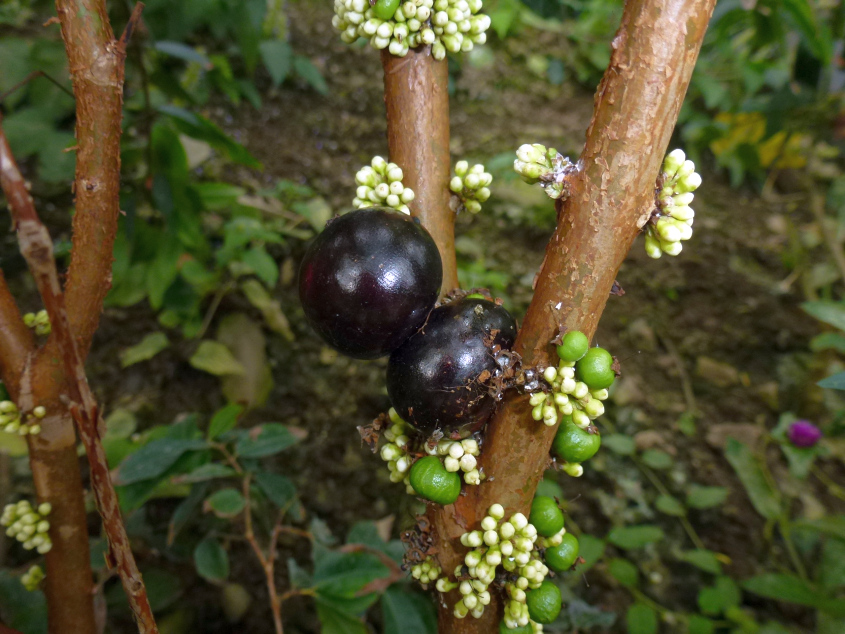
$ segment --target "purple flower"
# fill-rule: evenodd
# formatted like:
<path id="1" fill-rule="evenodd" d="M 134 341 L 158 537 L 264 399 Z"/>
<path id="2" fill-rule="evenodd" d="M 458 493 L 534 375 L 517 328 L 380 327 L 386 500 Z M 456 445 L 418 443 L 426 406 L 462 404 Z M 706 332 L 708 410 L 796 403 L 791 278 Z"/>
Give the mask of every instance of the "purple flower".
<path id="1" fill-rule="evenodd" d="M 788 431 L 788 437 L 790 442 L 795 446 L 801 448 L 809 448 L 814 446 L 822 437 L 822 432 L 817 426 L 806 420 L 800 420 L 791 424 Z"/>

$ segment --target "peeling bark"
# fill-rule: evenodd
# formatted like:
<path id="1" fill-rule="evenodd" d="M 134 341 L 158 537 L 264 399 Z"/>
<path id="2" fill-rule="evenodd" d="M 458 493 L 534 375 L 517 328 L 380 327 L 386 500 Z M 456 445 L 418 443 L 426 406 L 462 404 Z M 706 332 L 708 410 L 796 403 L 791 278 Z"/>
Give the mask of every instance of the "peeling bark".
<path id="1" fill-rule="evenodd" d="M 685 95 L 715 0 L 628 0 L 619 30 L 613 41 L 611 62 L 596 92 L 594 113 L 568 201 L 557 205 L 560 221 L 549 243 L 533 299 L 515 345 L 527 365 L 549 364 L 557 361 L 551 341 L 560 327 L 580 330 L 592 338 L 620 266 L 639 232 L 638 219 L 652 207 L 655 182 Z M 508 515 L 520 511 L 527 514 L 537 485 L 549 460 L 549 450 L 556 431 L 532 420 L 527 398 L 512 394 L 498 410 L 488 427 L 480 463 L 490 480 L 477 487 L 467 487 L 468 492 L 453 505 L 432 512 L 439 539 L 439 561 L 444 571 L 452 571 L 466 552 L 457 539 L 468 529 L 476 528 L 491 504 L 502 503 Z M 452 591 L 440 607 L 439 630 L 442 634 L 486 634 L 495 631 L 502 616 L 502 606 L 496 597 L 480 619 L 455 619 L 451 610 L 459 596 Z"/>

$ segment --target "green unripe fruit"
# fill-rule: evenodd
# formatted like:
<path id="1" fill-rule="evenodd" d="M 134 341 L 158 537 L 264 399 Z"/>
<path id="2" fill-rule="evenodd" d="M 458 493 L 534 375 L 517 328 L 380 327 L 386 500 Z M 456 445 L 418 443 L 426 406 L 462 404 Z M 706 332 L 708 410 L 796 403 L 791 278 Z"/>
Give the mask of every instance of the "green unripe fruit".
<path id="1" fill-rule="evenodd" d="M 538 534 L 544 537 L 550 537 L 558 533 L 563 528 L 564 522 L 563 514 L 552 497 L 544 496 L 535 496 L 532 504 L 529 518 L 529 522 L 536 528 Z"/>
<path id="2" fill-rule="evenodd" d="M 446 505 L 454 503 L 460 494 L 461 488 L 461 479 L 459 473 L 447 471 L 437 456 L 428 456 L 416 461 L 411 468 L 409 477 L 411 485 L 419 496 L 436 503 Z"/>
<path id="3" fill-rule="evenodd" d="M 589 347 L 589 340 L 581 331 L 571 331 L 566 333 L 562 339 L 562 343 L 557 346 L 557 353 L 560 359 L 569 362 L 575 362 L 582 358 L 588 351 Z"/>
<path id="4" fill-rule="evenodd" d="M 523 626 L 520 626 L 514 629 L 508 628 L 504 621 L 501 621 L 499 625 L 499 634 L 533 634 L 534 631 L 532 625 L 529 623 Z"/>
<path id="5" fill-rule="evenodd" d="M 547 548 L 544 555 L 545 561 L 549 568 L 559 573 L 569 570 L 574 564 L 578 557 L 579 551 L 579 542 L 570 532 L 563 535 L 561 544 Z"/>
<path id="6" fill-rule="evenodd" d="M 550 624 L 555 620 L 561 611 L 562 603 L 562 599 L 560 591 L 551 581 L 543 581 L 540 587 L 526 592 L 526 602 L 531 620 L 543 624 Z"/>
<path id="7" fill-rule="evenodd" d="M 610 387 L 613 383 L 615 379 L 615 374 L 612 368 L 614 362 L 611 354 L 603 348 L 596 347 L 588 350 L 584 356 L 577 362 L 575 367 L 577 378 L 585 383 L 592 390 L 604 389 Z"/>
<path id="8" fill-rule="evenodd" d="M 379 18 L 383 20 L 388 20 L 392 19 L 400 3 L 400 0 L 377 0 L 373 8 L 374 14 Z"/>
<path id="9" fill-rule="evenodd" d="M 601 446 L 601 436 L 597 433 L 593 434 L 573 423 L 564 423 L 560 427 L 554 439 L 552 449 L 554 454 L 560 459 L 570 463 L 580 463 L 593 457 Z"/>

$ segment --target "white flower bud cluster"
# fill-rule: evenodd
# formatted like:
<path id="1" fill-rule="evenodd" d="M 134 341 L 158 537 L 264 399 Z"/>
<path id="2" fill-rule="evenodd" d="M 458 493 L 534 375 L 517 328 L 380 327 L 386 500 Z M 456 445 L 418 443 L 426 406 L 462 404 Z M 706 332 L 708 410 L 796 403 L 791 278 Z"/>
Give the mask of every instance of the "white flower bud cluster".
<path id="1" fill-rule="evenodd" d="M 562 543 L 563 537 L 566 533 L 566 528 L 561 528 L 559 532 L 550 537 L 539 536 L 536 543 L 536 546 L 543 549 L 558 546 Z"/>
<path id="2" fill-rule="evenodd" d="M 466 160 L 456 162 L 455 169 L 455 175 L 450 182 L 450 189 L 454 195 L 451 202 L 452 208 L 457 212 L 465 210 L 475 214 L 479 213 L 483 202 L 489 199 L 491 193 L 489 187 L 492 182 L 492 175 L 484 171 L 484 165 L 475 163 L 471 168 Z"/>
<path id="3" fill-rule="evenodd" d="M 357 172 L 356 177 L 357 190 L 353 203 L 354 208 L 363 208 L 375 206 L 387 206 L 407 214 L 411 214 L 407 204 L 413 200 L 415 196 L 414 191 L 402 185 L 403 171 L 396 164 L 387 162 L 381 156 L 377 156 L 372 159 L 370 166 L 366 166 Z"/>
<path id="4" fill-rule="evenodd" d="M 388 465 L 390 481 L 395 483 L 404 482 L 408 493 L 414 496 L 415 492 L 409 481 L 410 469 L 414 459 L 409 452 L 410 439 L 407 433 L 407 424 L 392 407 L 388 413 L 392 425 L 381 434 L 388 442 L 383 445 L 380 450 L 380 456 Z"/>
<path id="5" fill-rule="evenodd" d="M 532 418 L 537 421 L 542 421 L 548 426 L 554 426 L 559 422 L 559 415 L 571 416 L 574 423 L 585 430 L 591 423 L 605 412 L 603 402 L 609 395 L 608 389 L 590 390 L 586 383 L 576 380 L 575 375 L 574 363 L 561 360 L 558 367 L 550 366 L 544 369 L 542 373 L 544 378 L 552 387 L 551 393 L 537 392 L 532 393 L 528 402 L 532 405 Z"/>
<path id="6" fill-rule="evenodd" d="M 686 158 L 685 153 L 677 148 L 666 156 L 659 182 L 663 185 L 657 195 L 657 206 L 646 227 L 645 248 L 648 256 L 657 259 L 664 253 L 674 256 L 682 251 L 682 242 L 691 238 L 694 212 L 690 205 L 694 198 L 693 192 L 699 187 L 702 181 L 701 176 L 695 172 L 695 164 Z"/>
<path id="7" fill-rule="evenodd" d="M 517 581 L 506 585 L 512 603 L 515 595 L 525 606 L 525 589 L 539 587 L 549 570 L 538 556 L 535 546 L 538 536 L 536 529 L 521 512 L 513 515 L 504 522 L 504 508 L 499 504 L 494 504 L 490 508 L 486 517 L 482 520 L 480 530 L 469 531 L 461 536 L 461 544 L 471 549 L 465 557 L 464 563 L 471 578 L 453 584 L 445 580 L 438 582 L 437 589 L 442 592 L 457 587 L 463 596 L 454 607 L 455 618 L 465 618 L 468 614 L 479 619 L 490 602 L 489 586 L 495 580 L 497 566 L 509 572 L 518 572 Z M 527 624 L 528 615 L 526 606 L 523 623 L 522 612 L 510 627 Z M 454 572 L 456 578 L 460 578 L 464 571 L 460 565 Z"/>
<path id="8" fill-rule="evenodd" d="M 437 581 L 440 576 L 442 569 L 438 566 L 436 561 L 432 557 L 428 557 L 424 562 L 414 565 L 411 569 L 411 576 L 420 582 L 425 589 L 429 583 Z"/>
<path id="9" fill-rule="evenodd" d="M 6 527 L 6 535 L 21 542 L 24 548 L 28 550 L 36 549 L 38 553 L 45 554 L 51 550 L 52 544 L 48 532 L 51 524 L 45 519 L 51 511 L 51 504 L 43 503 L 38 506 L 37 510 L 33 509 L 29 501 L 23 500 L 15 504 L 7 504 L 0 518 L 0 526 Z"/>
<path id="10" fill-rule="evenodd" d="M 21 576 L 20 580 L 26 589 L 26 590 L 31 592 L 36 590 L 41 581 L 45 578 L 45 574 L 42 568 L 37 565 L 33 565 L 28 571 Z"/>
<path id="11" fill-rule="evenodd" d="M 469 485 L 479 485 L 484 478 L 483 474 L 477 467 L 477 458 L 480 454 L 480 447 L 477 441 L 472 438 L 468 438 L 460 441 L 442 440 L 436 445 L 432 447 L 426 446 L 426 453 L 441 456 L 446 470 L 450 472 L 463 471 L 463 481 Z"/>
<path id="12" fill-rule="evenodd" d="M 567 157 L 562 156 L 555 148 L 547 148 L 540 144 L 524 144 L 517 149 L 517 158 L 514 162 L 514 170 L 529 184 L 539 183 L 549 197 L 555 199 L 566 197 L 568 193 L 568 177 L 576 168 Z"/>
<path id="13" fill-rule="evenodd" d="M 34 329 L 36 334 L 40 336 L 45 336 L 51 334 L 51 325 L 47 310 L 42 310 L 37 313 L 28 313 L 23 316 L 23 320 L 26 326 Z"/>
<path id="14" fill-rule="evenodd" d="M 485 44 L 486 32 L 491 23 L 489 16 L 479 13 L 482 7 L 482 0 L 408 0 L 400 4 L 390 19 L 380 19 L 367 0 L 335 0 L 334 6 L 335 14 L 331 22 L 345 43 L 353 43 L 359 38 L 367 38 L 374 49 L 387 49 L 395 56 L 404 57 L 410 49 L 423 45 L 431 45 L 432 56 L 441 61 L 448 52 L 454 53 L 471 51 L 475 44 Z"/>
<path id="15" fill-rule="evenodd" d="M 9 400 L 4 400 L 0 402 L 0 430 L 10 433 L 17 433 L 23 436 L 30 434 L 38 434 L 41 430 L 40 420 L 46 416 L 46 409 L 42 406 L 36 407 L 23 418 L 21 413 L 16 404 Z"/>

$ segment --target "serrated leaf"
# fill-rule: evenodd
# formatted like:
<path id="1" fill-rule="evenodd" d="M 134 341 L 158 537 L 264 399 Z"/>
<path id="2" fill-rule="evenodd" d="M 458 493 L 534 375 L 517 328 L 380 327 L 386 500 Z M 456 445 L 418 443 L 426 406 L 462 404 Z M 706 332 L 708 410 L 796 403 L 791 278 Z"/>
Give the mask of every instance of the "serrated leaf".
<path id="1" fill-rule="evenodd" d="M 655 502 L 655 507 L 664 514 L 676 517 L 682 517 L 686 515 L 686 510 L 683 504 L 674 497 L 670 495 L 659 495 Z"/>
<path id="2" fill-rule="evenodd" d="M 150 359 L 169 346 L 169 341 L 165 333 L 161 332 L 155 332 L 147 335 L 137 344 L 123 350 L 120 354 L 121 367 L 125 368 L 140 362 L 145 361 Z"/>
<path id="3" fill-rule="evenodd" d="M 196 547 L 193 554 L 195 566 L 199 575 L 205 579 L 212 582 L 223 582 L 228 578 L 229 572 L 229 560 L 227 552 L 223 548 L 218 541 L 212 538 L 205 538 Z"/>
<path id="4" fill-rule="evenodd" d="M 628 634 L 656 634 L 658 630 L 657 612 L 649 606 L 642 603 L 636 603 L 628 609 L 626 616 L 626 622 L 628 630 Z"/>
<path id="5" fill-rule="evenodd" d="M 660 527 L 651 525 L 641 525 L 639 526 L 621 527 L 612 529 L 607 537 L 608 541 L 624 550 L 640 548 L 663 539 L 664 533 Z"/>
<path id="6" fill-rule="evenodd" d="M 728 489 L 724 487 L 710 486 L 704 486 L 696 484 L 692 484 L 687 495 L 687 504 L 689 507 L 701 510 L 711 508 L 722 505 L 728 497 Z"/>
<path id="7" fill-rule="evenodd" d="M 622 585 L 628 588 L 636 588 L 639 580 L 639 573 L 637 568 L 634 564 L 627 560 L 619 558 L 613 558 L 608 563 L 608 573 Z"/>
<path id="8" fill-rule="evenodd" d="M 238 441 L 235 447 L 236 453 L 243 458 L 257 458 L 269 456 L 280 452 L 298 443 L 299 439 L 290 432 L 285 426 L 278 423 L 267 423 L 252 430 Z"/>
<path id="9" fill-rule="evenodd" d="M 610 434 L 602 436 L 602 446 L 607 448 L 617 454 L 622 455 L 629 456 L 634 454 L 636 450 L 636 445 L 634 441 L 630 436 L 622 434 Z"/>
<path id="10" fill-rule="evenodd" d="M 243 365 L 235 358 L 230 350 L 224 345 L 218 342 L 207 340 L 203 340 L 194 354 L 188 362 L 195 368 L 217 376 L 238 375 L 243 375 L 245 372 Z"/>
<path id="11" fill-rule="evenodd" d="M 177 462 L 182 455 L 189 451 L 199 450 L 207 447 L 206 441 L 198 439 L 162 438 L 148 443 L 132 454 L 120 465 L 115 481 L 116 485 L 127 485 L 157 477 L 161 475 Z"/>
<path id="12" fill-rule="evenodd" d="M 437 620 L 435 608 L 427 596 L 400 588 L 396 585 L 391 585 L 382 596 L 381 604 L 384 623 L 384 634 L 437 634 Z"/>
<path id="13" fill-rule="evenodd" d="M 772 488 L 768 482 L 757 459 L 748 447 L 733 438 L 728 438 L 725 453 L 728 461 L 734 469 L 743 485 L 754 507 L 760 515 L 768 519 L 773 519 L 779 516 L 781 511 L 780 506 L 779 495 Z"/>
<path id="14" fill-rule="evenodd" d="M 206 499 L 204 506 L 208 509 L 212 510 L 218 517 L 229 518 L 237 516 L 246 506 L 246 500 L 238 490 L 233 488 L 225 488 L 215 492 Z"/>
<path id="15" fill-rule="evenodd" d="M 721 565 L 716 554 L 710 550 L 702 549 L 696 549 L 681 553 L 680 559 L 706 572 L 717 574 L 721 574 Z"/>
<path id="16" fill-rule="evenodd" d="M 230 403 L 216 412 L 210 422 L 208 432 L 208 437 L 211 441 L 224 433 L 234 428 L 237 424 L 238 418 L 244 409 L 242 405 L 235 403 Z"/>

